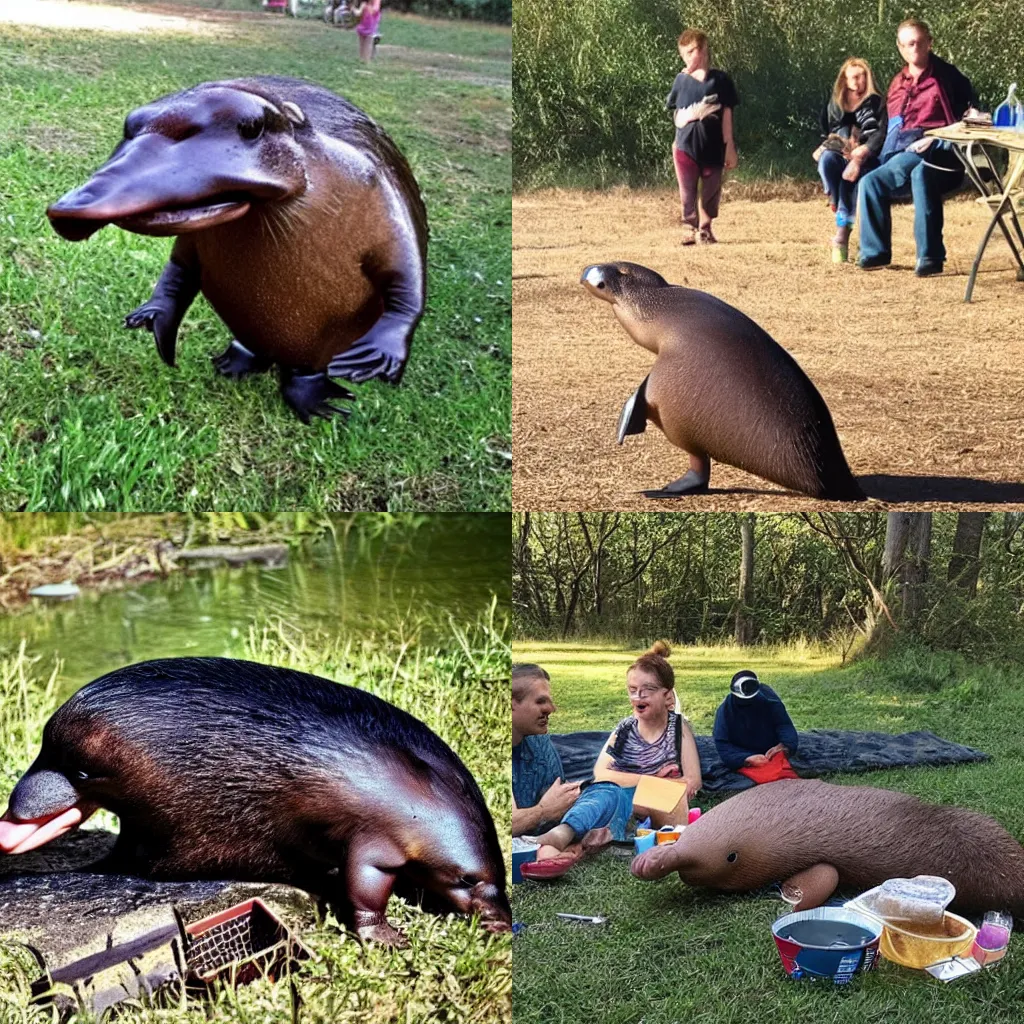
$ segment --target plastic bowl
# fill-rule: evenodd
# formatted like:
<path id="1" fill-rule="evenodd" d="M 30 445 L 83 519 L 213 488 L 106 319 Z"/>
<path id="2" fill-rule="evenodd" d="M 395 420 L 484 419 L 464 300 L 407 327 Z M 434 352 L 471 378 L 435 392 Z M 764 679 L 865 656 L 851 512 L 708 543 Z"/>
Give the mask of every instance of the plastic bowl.
<path id="1" fill-rule="evenodd" d="M 786 914 L 772 924 L 772 933 L 784 966 L 790 977 L 797 979 L 828 979 L 837 984 L 847 983 L 856 972 L 871 970 L 876 960 L 882 928 L 881 922 L 864 914 L 838 907 L 821 907 L 810 910 Z"/>
<path id="2" fill-rule="evenodd" d="M 966 954 L 973 945 L 977 930 L 970 922 L 946 910 L 941 923 L 931 927 L 916 925 L 912 931 L 886 921 L 879 948 L 885 958 L 910 968 L 922 969 L 953 956 Z"/>

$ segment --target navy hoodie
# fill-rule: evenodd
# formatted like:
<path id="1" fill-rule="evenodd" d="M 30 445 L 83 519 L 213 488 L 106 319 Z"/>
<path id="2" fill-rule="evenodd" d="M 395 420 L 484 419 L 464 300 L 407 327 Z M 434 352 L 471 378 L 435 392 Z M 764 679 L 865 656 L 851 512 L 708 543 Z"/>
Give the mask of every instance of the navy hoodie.
<path id="1" fill-rule="evenodd" d="M 791 754 L 798 746 L 797 732 L 784 705 L 771 688 L 761 683 L 758 693 L 750 698 L 739 698 L 731 692 L 717 709 L 713 732 L 713 736 L 720 759 L 726 767 L 734 770 L 743 766 L 747 756 L 762 754 L 781 742 Z"/>

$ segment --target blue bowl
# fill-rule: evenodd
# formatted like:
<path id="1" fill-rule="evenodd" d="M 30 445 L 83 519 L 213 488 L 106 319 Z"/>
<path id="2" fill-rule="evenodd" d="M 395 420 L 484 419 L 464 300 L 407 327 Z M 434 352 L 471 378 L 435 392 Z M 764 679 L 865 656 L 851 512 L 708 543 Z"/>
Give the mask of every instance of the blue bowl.
<path id="1" fill-rule="evenodd" d="M 811 910 L 786 914 L 772 924 L 772 933 L 787 973 L 793 978 L 828 979 L 837 984 L 847 983 L 856 972 L 871 970 L 878 956 L 878 946 L 883 927 L 880 922 L 863 914 L 837 907 L 820 907 Z"/>

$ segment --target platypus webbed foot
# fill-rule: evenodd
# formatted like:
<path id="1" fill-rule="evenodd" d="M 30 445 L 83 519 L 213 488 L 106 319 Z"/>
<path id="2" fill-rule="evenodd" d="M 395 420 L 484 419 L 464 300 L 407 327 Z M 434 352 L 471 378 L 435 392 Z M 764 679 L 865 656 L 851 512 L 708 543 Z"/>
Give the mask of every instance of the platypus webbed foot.
<path id="1" fill-rule="evenodd" d="M 262 357 L 257 356 L 236 340 L 232 341 L 224 352 L 211 358 L 217 372 L 233 379 L 240 379 L 248 375 L 264 372 L 272 366 L 272 362 Z"/>
<path id="2" fill-rule="evenodd" d="M 351 392 L 330 380 L 326 373 L 303 375 L 290 372 L 282 372 L 281 394 L 304 423 L 308 424 L 314 415 L 327 419 L 334 415 L 346 416 L 350 414 L 351 409 L 337 403 L 355 399 L 355 395 Z"/>
<path id="3" fill-rule="evenodd" d="M 662 489 L 645 491 L 641 492 L 648 498 L 677 498 L 686 496 L 691 494 L 706 493 L 709 488 L 710 471 L 701 472 L 691 469 L 682 477 L 667 484 Z"/>
<path id="4" fill-rule="evenodd" d="M 409 946 L 409 940 L 403 933 L 389 924 L 384 914 L 370 911 L 364 911 L 356 910 L 355 915 L 355 929 L 358 936 L 362 941 L 374 941 L 393 948 L 405 948 Z"/>

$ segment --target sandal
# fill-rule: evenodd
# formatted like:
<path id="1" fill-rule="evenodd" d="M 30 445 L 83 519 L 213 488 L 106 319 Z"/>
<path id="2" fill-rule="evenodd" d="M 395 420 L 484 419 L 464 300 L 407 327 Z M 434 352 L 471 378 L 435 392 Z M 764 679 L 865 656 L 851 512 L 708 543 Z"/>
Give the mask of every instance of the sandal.
<path id="1" fill-rule="evenodd" d="M 685 226 L 683 230 L 683 235 L 680 243 L 684 246 L 694 245 L 696 241 L 696 230 L 691 226 Z"/>
<path id="2" fill-rule="evenodd" d="M 540 861 L 527 862 L 520 866 L 520 872 L 523 878 L 537 880 L 547 880 L 561 877 L 578 862 L 579 857 L 572 855 L 564 855 L 559 857 L 550 858 Z"/>
<path id="3" fill-rule="evenodd" d="M 700 228 L 699 235 L 700 242 L 703 244 L 712 244 L 718 242 L 712 231 L 710 226 Z"/>

